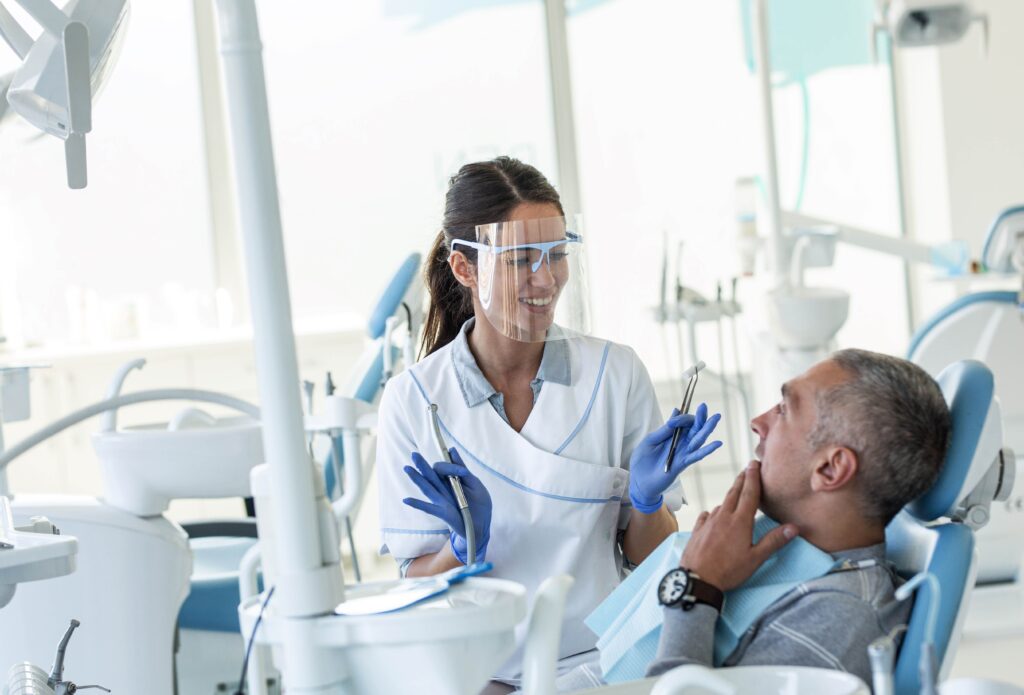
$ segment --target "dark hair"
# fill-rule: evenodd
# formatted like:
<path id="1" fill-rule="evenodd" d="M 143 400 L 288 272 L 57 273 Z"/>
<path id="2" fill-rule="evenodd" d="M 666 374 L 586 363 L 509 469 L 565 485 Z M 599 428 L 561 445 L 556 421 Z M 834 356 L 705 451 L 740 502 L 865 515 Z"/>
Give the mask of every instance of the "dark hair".
<path id="1" fill-rule="evenodd" d="M 848 349 L 834 353 L 830 358 L 850 376 L 850 380 L 816 395 L 818 420 L 808 439 L 814 450 L 829 443 L 848 447 L 856 453 L 860 467 L 858 472 L 865 516 L 886 525 L 907 504 L 931 488 L 938 476 L 945 460 L 951 432 L 951 418 L 947 404 L 936 381 L 920 367 L 906 360 L 863 350 Z"/>
<path id="2" fill-rule="evenodd" d="M 516 159 L 503 156 L 490 161 L 466 164 L 449 181 L 442 229 L 438 234 L 428 255 L 424 272 L 430 300 L 421 346 L 421 355 L 428 355 L 452 341 L 463 325 L 474 313 L 471 291 L 456 280 L 448 264 L 452 239 L 475 241 L 475 226 L 505 220 L 520 203 L 551 203 L 564 215 L 557 191 L 537 169 Z M 460 247 L 470 261 L 475 263 L 475 253 L 466 247 Z"/>

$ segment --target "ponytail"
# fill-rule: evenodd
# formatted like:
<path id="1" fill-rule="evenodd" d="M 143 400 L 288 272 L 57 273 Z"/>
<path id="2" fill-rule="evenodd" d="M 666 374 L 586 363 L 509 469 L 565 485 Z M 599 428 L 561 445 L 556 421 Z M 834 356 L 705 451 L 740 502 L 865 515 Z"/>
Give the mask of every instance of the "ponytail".
<path id="1" fill-rule="evenodd" d="M 474 315 L 471 291 L 457 281 L 448 264 L 449 250 L 448 243 L 442 230 L 437 236 L 429 253 L 424 272 L 425 280 L 430 297 L 430 302 L 425 322 L 420 351 L 421 359 L 454 340 L 464 323 Z"/>

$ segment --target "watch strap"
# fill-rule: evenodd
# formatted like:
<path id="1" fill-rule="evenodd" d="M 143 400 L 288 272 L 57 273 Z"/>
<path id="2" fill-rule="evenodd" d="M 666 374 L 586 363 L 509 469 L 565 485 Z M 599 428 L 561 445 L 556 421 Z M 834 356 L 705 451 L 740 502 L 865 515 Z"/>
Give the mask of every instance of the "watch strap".
<path id="1" fill-rule="evenodd" d="M 724 604 L 724 594 L 721 590 L 692 573 L 688 573 L 690 579 L 687 589 L 687 594 L 683 599 L 680 605 L 683 611 L 690 611 L 697 603 L 708 605 L 720 613 Z"/>

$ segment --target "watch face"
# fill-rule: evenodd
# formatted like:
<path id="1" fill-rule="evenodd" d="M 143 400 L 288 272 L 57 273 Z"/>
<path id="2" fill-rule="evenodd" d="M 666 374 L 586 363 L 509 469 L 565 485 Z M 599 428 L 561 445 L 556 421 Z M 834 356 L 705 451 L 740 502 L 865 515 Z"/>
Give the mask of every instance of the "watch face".
<path id="1" fill-rule="evenodd" d="M 675 569 L 666 574 L 659 585 L 658 594 L 659 602 L 663 605 L 673 606 L 679 603 L 685 595 L 689 579 L 687 573 L 682 569 Z"/>

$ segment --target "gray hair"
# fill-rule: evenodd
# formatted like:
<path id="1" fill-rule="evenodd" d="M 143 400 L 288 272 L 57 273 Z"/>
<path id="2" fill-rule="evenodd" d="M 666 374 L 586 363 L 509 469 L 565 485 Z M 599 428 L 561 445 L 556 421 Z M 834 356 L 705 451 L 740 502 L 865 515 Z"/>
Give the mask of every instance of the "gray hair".
<path id="1" fill-rule="evenodd" d="M 936 381 L 920 367 L 906 360 L 864 350 L 848 349 L 834 353 L 830 358 L 851 378 L 837 386 L 820 392 L 816 398 L 818 420 L 808 439 L 813 450 L 830 444 L 847 447 L 856 453 L 859 464 L 858 477 L 865 516 L 887 524 L 905 505 L 925 492 L 934 484 L 942 467 L 950 439 L 951 419 L 946 402 Z"/>

